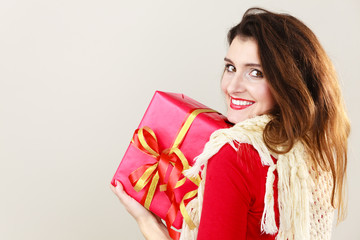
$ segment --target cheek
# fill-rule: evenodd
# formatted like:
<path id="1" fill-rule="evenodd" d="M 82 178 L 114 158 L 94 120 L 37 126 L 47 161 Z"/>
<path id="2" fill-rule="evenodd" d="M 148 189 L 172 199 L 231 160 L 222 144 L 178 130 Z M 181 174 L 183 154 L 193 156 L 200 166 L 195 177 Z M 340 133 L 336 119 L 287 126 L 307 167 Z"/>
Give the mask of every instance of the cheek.
<path id="1" fill-rule="evenodd" d="M 263 101 L 263 102 L 266 108 L 269 109 L 273 108 L 275 104 L 275 101 L 271 93 L 270 89 L 266 86 L 263 90 L 262 93 L 263 99 L 262 97 Z"/>
<path id="2" fill-rule="evenodd" d="M 223 77 L 221 80 L 221 89 L 224 94 L 227 94 L 227 86 L 226 79 L 225 81 Z"/>

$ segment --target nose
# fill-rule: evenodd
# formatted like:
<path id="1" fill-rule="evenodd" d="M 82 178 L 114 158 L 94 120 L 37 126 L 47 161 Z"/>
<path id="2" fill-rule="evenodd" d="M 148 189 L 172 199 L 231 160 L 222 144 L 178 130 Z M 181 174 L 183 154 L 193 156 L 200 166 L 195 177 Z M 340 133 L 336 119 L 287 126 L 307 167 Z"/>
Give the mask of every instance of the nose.
<path id="1" fill-rule="evenodd" d="M 243 77 L 241 74 L 234 74 L 229 80 L 228 78 L 228 83 L 226 89 L 227 87 L 227 92 L 231 94 L 244 92 L 245 90 L 245 85 Z"/>

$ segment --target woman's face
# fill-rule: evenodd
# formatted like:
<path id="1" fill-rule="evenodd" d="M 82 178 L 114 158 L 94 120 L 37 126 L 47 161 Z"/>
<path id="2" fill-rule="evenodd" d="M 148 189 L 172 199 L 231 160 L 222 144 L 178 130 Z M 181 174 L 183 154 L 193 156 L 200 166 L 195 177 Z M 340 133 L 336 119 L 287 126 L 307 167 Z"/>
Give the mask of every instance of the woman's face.
<path id="1" fill-rule="evenodd" d="M 242 38 L 238 36 L 232 41 L 225 58 L 225 70 L 222 78 L 221 87 L 225 95 L 228 110 L 227 115 L 229 121 L 235 124 L 244 120 L 269 112 L 274 107 L 275 102 L 269 88 L 267 80 L 264 76 L 258 52 L 258 47 L 256 41 L 251 38 Z"/>

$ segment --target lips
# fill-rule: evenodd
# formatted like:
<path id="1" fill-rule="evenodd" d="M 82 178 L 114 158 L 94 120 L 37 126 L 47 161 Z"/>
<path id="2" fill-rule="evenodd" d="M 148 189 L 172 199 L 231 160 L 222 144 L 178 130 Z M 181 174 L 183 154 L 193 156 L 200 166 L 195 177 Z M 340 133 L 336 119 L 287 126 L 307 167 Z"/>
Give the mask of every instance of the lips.
<path id="1" fill-rule="evenodd" d="M 255 101 L 245 100 L 246 99 L 236 98 L 230 97 L 230 107 L 235 110 L 241 110 L 246 108 L 250 106 L 255 103 Z"/>

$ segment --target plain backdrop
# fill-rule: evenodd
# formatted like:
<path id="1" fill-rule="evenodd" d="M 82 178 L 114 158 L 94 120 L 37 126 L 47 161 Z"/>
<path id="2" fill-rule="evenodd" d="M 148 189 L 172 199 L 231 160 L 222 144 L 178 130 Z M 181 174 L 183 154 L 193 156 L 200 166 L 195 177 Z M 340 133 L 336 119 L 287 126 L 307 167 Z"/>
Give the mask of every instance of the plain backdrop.
<path id="1" fill-rule="evenodd" d="M 352 124 L 352 132 L 350 138 L 348 172 L 349 206 L 348 218 L 334 230 L 333 239 L 360 239 L 360 231 L 358 220 L 360 212 L 359 173 L 360 102 L 359 83 L 360 2 L 356 0 L 303 0 L 261 1 L 159 0 L 146 1 L 102 0 L 1 0 L 0 7 L 0 240 L 36 239 L 45 240 L 143 239 L 135 222 L 120 204 L 109 188 L 110 181 L 155 90 L 183 93 L 223 113 L 225 108 L 219 85 L 227 46 L 226 34 L 230 27 L 239 22 L 245 10 L 250 7 L 259 6 L 270 10 L 290 13 L 305 22 L 315 33 L 333 61 L 339 75 L 347 108 Z"/>

